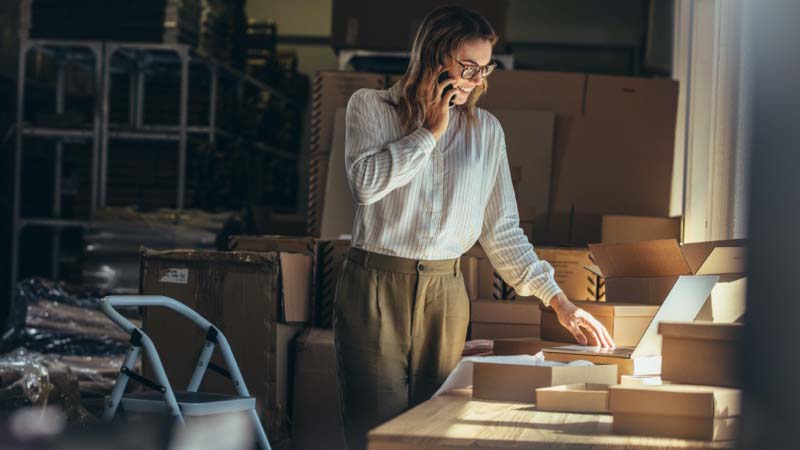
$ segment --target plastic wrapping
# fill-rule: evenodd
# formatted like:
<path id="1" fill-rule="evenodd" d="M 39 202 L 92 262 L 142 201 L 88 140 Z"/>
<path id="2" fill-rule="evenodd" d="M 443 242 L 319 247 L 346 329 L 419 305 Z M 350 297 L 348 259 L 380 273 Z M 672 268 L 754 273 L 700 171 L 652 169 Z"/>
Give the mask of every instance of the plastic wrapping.
<path id="1" fill-rule="evenodd" d="M 78 385 L 78 380 L 69 367 L 62 363 L 58 359 L 20 348 L 0 356 L 0 409 L 11 410 L 26 406 L 35 406 L 58 405 L 64 412 L 68 420 L 75 421 L 83 421 L 91 416 L 81 404 L 81 397 Z"/>
<path id="2" fill-rule="evenodd" d="M 43 354 L 67 367 L 71 368 L 82 392 L 100 395 L 106 393 L 111 389 L 125 353 L 129 346 L 129 337 L 99 309 L 101 299 L 94 297 L 81 297 L 70 295 L 61 284 L 40 278 L 29 278 L 18 283 L 9 316 L 8 328 L 0 341 L 0 352 L 7 352 L 20 347 Z M 133 323 L 140 326 L 142 321 L 135 317 L 129 317 Z M 123 311 L 129 316 L 137 311 Z"/>

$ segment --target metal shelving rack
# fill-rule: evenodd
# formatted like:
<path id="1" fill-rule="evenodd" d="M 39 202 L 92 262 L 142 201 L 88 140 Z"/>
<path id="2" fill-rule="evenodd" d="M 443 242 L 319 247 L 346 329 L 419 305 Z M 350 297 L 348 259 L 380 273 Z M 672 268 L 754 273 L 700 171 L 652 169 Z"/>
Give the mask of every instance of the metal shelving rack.
<path id="1" fill-rule="evenodd" d="M 12 217 L 11 286 L 13 290 L 19 274 L 19 256 L 21 232 L 27 227 L 47 227 L 52 229 L 53 243 L 51 273 L 53 279 L 59 279 L 60 239 L 62 229 L 70 227 L 86 228 L 98 209 L 107 206 L 108 188 L 109 145 L 112 140 L 176 142 L 178 146 L 178 158 L 176 207 L 183 210 L 186 191 L 187 144 L 190 136 L 197 136 L 215 144 L 218 136 L 242 143 L 276 157 L 299 163 L 296 153 L 237 135 L 217 126 L 217 113 L 216 108 L 220 79 L 226 77 L 236 82 L 240 101 L 245 86 L 252 87 L 296 108 L 302 107 L 280 91 L 229 66 L 199 53 L 188 45 L 107 41 L 87 41 L 44 39 L 30 39 L 21 30 L 17 90 L 17 118 L 14 157 L 14 172 Z M 91 127 L 70 129 L 32 126 L 25 123 L 26 70 L 29 53 L 34 50 L 46 52 L 55 57 L 57 68 L 55 114 L 63 114 L 65 101 L 64 64 L 68 61 L 75 62 L 78 48 L 91 55 L 91 61 L 85 59 L 77 61 L 91 70 L 94 86 L 94 106 Z M 20 215 L 22 163 L 26 139 L 46 139 L 54 141 L 54 178 L 52 217 L 27 218 Z M 179 125 L 152 125 L 144 123 L 145 70 L 148 65 L 158 62 L 166 54 L 172 54 L 180 63 Z M 61 182 L 64 142 L 91 142 L 92 159 L 90 181 L 89 220 L 69 220 L 61 217 Z M 110 103 L 112 60 L 117 54 L 124 54 L 134 62 L 129 89 L 129 124 L 118 126 L 110 121 Z M 208 69 L 210 77 L 208 125 L 203 126 L 189 126 L 188 119 L 190 64 L 198 64 Z"/>

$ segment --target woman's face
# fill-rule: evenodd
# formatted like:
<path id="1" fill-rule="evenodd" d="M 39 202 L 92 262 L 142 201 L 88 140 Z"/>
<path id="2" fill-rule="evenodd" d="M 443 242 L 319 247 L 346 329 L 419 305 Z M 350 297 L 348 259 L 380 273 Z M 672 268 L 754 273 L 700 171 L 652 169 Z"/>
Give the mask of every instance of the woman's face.
<path id="1" fill-rule="evenodd" d="M 492 46 L 491 42 L 481 39 L 476 39 L 465 42 L 460 49 L 457 56 L 458 63 L 448 69 L 451 78 L 455 78 L 456 82 L 454 85 L 458 92 L 454 100 L 454 105 L 462 105 L 466 103 L 472 90 L 481 83 L 483 78 L 479 70 L 472 79 L 463 79 L 461 75 L 463 68 L 462 64 L 466 66 L 484 66 L 490 63 L 492 56 Z"/>

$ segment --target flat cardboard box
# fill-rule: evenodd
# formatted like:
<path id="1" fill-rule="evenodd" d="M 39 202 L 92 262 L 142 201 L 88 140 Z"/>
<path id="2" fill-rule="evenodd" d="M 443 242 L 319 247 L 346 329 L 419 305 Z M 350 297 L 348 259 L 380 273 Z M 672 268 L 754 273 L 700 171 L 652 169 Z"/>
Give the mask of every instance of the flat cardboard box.
<path id="1" fill-rule="evenodd" d="M 489 400 L 536 403 L 536 388 L 578 383 L 615 384 L 617 379 L 617 367 L 613 365 L 569 366 L 550 367 L 521 364 L 511 364 L 480 362 L 475 362 L 473 370 L 473 397 Z"/>
<path id="2" fill-rule="evenodd" d="M 528 337 L 526 338 L 500 338 L 494 339 L 494 354 L 499 356 L 522 355 L 535 355 L 545 348 L 567 345 L 568 343 L 561 342 L 547 341 L 537 337 Z"/>
<path id="3" fill-rule="evenodd" d="M 294 377 L 292 423 L 292 445 L 295 450 L 314 450 L 319 449 L 346 450 L 336 376 L 336 358 L 332 330 L 310 328 L 303 331 L 297 338 Z"/>
<path id="4" fill-rule="evenodd" d="M 485 299 L 504 299 L 504 284 L 502 278 L 496 273 L 487 256 L 479 244 L 476 244 L 461 257 L 461 266 L 466 289 L 470 300 Z"/>
<path id="5" fill-rule="evenodd" d="M 624 347 L 635 346 L 639 341 L 658 310 L 658 306 L 650 305 L 641 305 L 625 303 L 617 303 L 585 301 L 575 301 L 575 305 L 585 310 L 605 326 L 617 346 Z M 541 332 L 542 338 L 546 340 L 577 343 L 573 335 L 559 323 L 557 316 L 552 308 L 547 308 L 542 304 Z M 599 345 L 590 334 L 585 333 L 589 341 L 588 345 Z"/>
<path id="6" fill-rule="evenodd" d="M 735 389 L 705 386 L 668 384 L 659 386 L 612 386 L 609 390 L 609 405 L 614 418 L 614 433 L 646 435 L 706 440 L 726 440 L 735 438 L 736 421 L 741 411 L 741 391 Z"/>
<path id="7" fill-rule="evenodd" d="M 513 300 L 491 300 L 478 300 L 471 302 L 471 316 L 470 321 L 474 323 L 497 323 L 537 325 L 540 323 L 541 313 L 538 300 L 525 300 L 521 299 Z"/>
<path id="8" fill-rule="evenodd" d="M 307 212 L 307 235 L 319 237 L 320 233 L 328 171 L 334 131 L 336 111 L 340 108 L 346 108 L 351 95 L 360 88 L 381 89 L 385 88 L 385 77 L 381 74 L 354 72 L 322 71 L 315 76 L 312 97 L 312 112 L 310 134 L 309 182 Z"/>
<path id="9" fill-rule="evenodd" d="M 517 324 L 501 323 L 479 322 L 472 322 L 470 328 L 470 339 L 488 339 L 490 340 L 502 338 L 515 338 L 540 337 L 540 325 L 536 324 Z"/>
<path id="10" fill-rule="evenodd" d="M 322 217 L 320 225 L 320 237 L 328 239 L 336 239 L 344 235 L 352 235 L 355 213 L 354 200 L 346 174 L 345 160 L 346 108 L 338 108 L 335 112 L 330 154 L 322 207 Z"/>
<path id="11" fill-rule="evenodd" d="M 536 407 L 540 410 L 549 411 L 583 413 L 605 413 L 609 412 L 608 390 L 610 385 L 606 384 L 578 383 L 576 384 L 563 385 L 541 388 L 536 389 Z"/>
<path id="12" fill-rule="evenodd" d="M 574 244 L 600 241 L 601 215 L 612 214 L 651 216 L 669 216 L 674 158 L 674 139 L 678 94 L 677 82 L 666 79 L 650 79 L 601 75 L 587 75 L 582 113 L 571 120 L 568 138 L 562 147 L 556 146 L 557 152 L 554 173 L 554 197 L 551 203 L 553 217 L 551 231 L 560 240 L 569 239 Z M 599 177 L 603 179 L 603 183 L 590 183 Z"/>
<path id="13" fill-rule="evenodd" d="M 575 345 L 543 349 L 545 359 L 560 361 L 569 361 L 577 359 L 585 359 L 595 362 L 609 363 L 616 360 L 620 367 L 620 375 L 659 375 L 661 367 L 661 338 L 658 332 L 659 323 L 669 321 L 690 321 L 696 316 L 719 277 L 714 275 L 701 275 L 697 276 L 680 276 L 663 302 L 635 347 L 619 347 L 612 349 L 604 349 L 596 347 Z"/>
<path id="14" fill-rule="evenodd" d="M 513 168 L 512 177 L 517 177 L 517 182 L 514 186 L 522 226 L 526 221 L 534 226 L 526 234 L 529 238 L 546 229 L 546 213 L 549 209 L 555 120 L 555 112 L 537 109 L 499 109 L 493 108 L 488 111 L 498 119 L 503 129 L 509 164 Z M 541 215 L 530 217 L 528 209 L 532 209 Z"/>
<path id="15" fill-rule="evenodd" d="M 680 239 L 680 234 L 681 218 L 677 217 L 673 218 L 669 217 L 651 217 L 616 215 L 602 215 L 602 230 L 601 243 L 616 243 L 633 242 L 663 239 Z"/>
<path id="16" fill-rule="evenodd" d="M 548 262 L 552 265 L 555 271 L 555 280 L 570 300 L 596 300 L 597 286 L 598 277 L 594 274 L 586 271 L 585 266 L 592 264 L 588 248 L 584 247 L 571 248 L 557 247 L 543 247 L 539 246 L 534 249 L 539 258 Z M 537 298 L 532 296 L 528 297 L 516 296 L 522 298 Z"/>
<path id="17" fill-rule="evenodd" d="M 271 439 L 281 440 L 288 436 L 290 423 L 288 409 L 291 359 L 291 343 L 302 326 L 279 323 L 280 299 L 278 288 L 280 284 L 279 254 L 272 252 L 222 252 L 191 250 L 144 251 L 141 258 L 141 278 L 140 293 L 147 295 L 163 295 L 180 301 L 207 319 L 222 331 L 230 345 L 249 391 L 256 400 L 257 409 Z M 184 388 L 192 374 L 205 341 L 205 333 L 184 317 L 166 308 L 153 307 L 145 309 L 143 327 L 158 349 L 166 373 L 173 386 Z M 212 372 L 207 372 L 200 387 L 204 391 L 235 394 L 231 381 Z M 143 364 L 145 376 L 153 378 L 152 368 L 146 359 Z M 221 366 L 226 366 L 216 350 L 212 361 Z"/>
<path id="18" fill-rule="evenodd" d="M 662 322 L 659 326 L 659 332 L 662 337 L 662 379 L 677 383 L 736 387 L 741 386 L 740 371 L 743 325 L 705 322 Z"/>
<path id="19" fill-rule="evenodd" d="M 424 16 L 436 7 L 446 4 L 455 4 L 464 6 L 477 12 L 488 20 L 501 40 L 504 38 L 508 0 L 504 0 L 488 2 L 475 0 L 441 1 L 408 1 L 401 3 L 379 3 L 363 0 L 338 0 L 332 4 L 331 43 L 335 49 L 358 49 L 384 51 L 409 51 L 416 32 Z"/>

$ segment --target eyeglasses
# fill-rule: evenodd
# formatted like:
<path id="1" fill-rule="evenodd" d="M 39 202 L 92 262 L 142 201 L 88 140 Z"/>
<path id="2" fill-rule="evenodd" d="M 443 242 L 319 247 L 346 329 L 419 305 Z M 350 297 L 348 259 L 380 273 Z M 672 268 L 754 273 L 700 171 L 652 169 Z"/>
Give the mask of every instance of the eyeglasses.
<path id="1" fill-rule="evenodd" d="M 491 62 L 485 66 L 471 65 L 465 64 L 457 61 L 462 67 L 461 77 L 464 79 L 473 79 L 479 71 L 484 78 L 491 74 L 498 64 L 495 62 Z"/>

